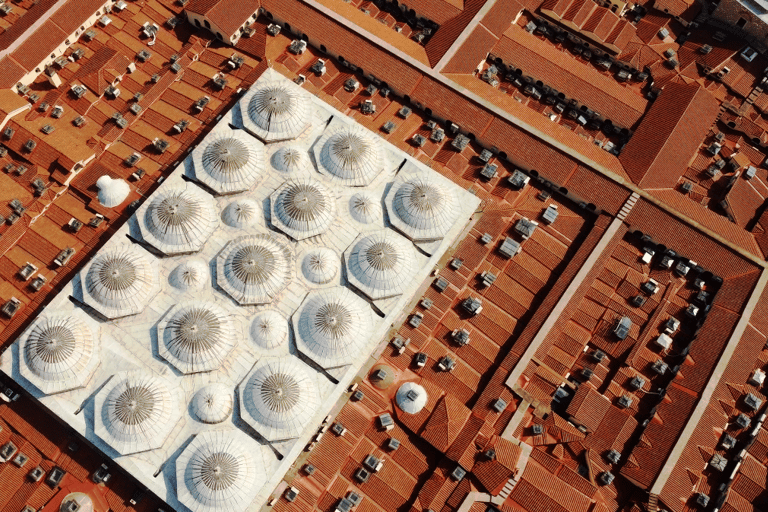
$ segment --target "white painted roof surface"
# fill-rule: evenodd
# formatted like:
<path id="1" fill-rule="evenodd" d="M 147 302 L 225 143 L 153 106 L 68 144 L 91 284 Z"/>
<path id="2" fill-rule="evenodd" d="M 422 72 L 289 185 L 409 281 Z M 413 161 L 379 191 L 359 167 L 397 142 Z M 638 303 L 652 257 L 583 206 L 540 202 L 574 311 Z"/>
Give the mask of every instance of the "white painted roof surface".
<path id="1" fill-rule="evenodd" d="M 401 385 L 396 394 L 395 399 L 397 406 L 404 412 L 411 414 L 417 414 L 423 409 L 427 402 L 428 396 L 426 390 L 420 385 L 413 382 L 406 382 Z"/>
<path id="2" fill-rule="evenodd" d="M 324 233 L 329 227 L 335 218 L 336 212 L 335 200 L 329 189 L 320 181 L 310 178 L 301 178 L 297 179 L 290 179 L 277 189 L 270 197 L 272 223 L 281 231 L 296 240 L 301 240 Z"/>
<path id="3" fill-rule="evenodd" d="M 194 165 L 195 179 L 219 195 L 236 193 L 248 190 L 254 186 L 263 176 L 265 164 L 264 145 L 241 130 L 234 130 L 224 127 L 216 127 L 200 144 L 192 153 L 192 158 Z"/>
<path id="4" fill-rule="evenodd" d="M 373 300 L 375 300 L 401 295 L 410 284 L 417 269 L 413 244 L 393 230 L 382 229 L 377 231 L 360 234 L 344 254 L 347 271 L 349 282 Z"/>
<path id="5" fill-rule="evenodd" d="M 105 175 L 98 178 L 96 185 L 98 189 L 98 199 L 100 204 L 106 207 L 111 208 L 122 204 L 127 198 L 130 192 L 130 186 L 123 179 L 114 179 L 107 175 Z"/>

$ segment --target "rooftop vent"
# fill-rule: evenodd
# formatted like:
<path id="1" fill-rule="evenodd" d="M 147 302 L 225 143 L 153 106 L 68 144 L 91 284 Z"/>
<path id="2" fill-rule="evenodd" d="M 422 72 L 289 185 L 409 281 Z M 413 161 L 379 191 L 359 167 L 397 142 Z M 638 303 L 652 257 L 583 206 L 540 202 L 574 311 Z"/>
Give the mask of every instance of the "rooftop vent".
<path id="1" fill-rule="evenodd" d="M 630 318 L 624 315 L 617 323 L 613 330 L 614 335 L 619 339 L 623 340 L 627 337 L 632 326 L 632 322 Z"/>
<path id="2" fill-rule="evenodd" d="M 462 307 L 464 311 L 473 316 L 479 315 L 482 311 L 482 301 L 478 298 L 472 297 L 470 296 L 462 301 Z"/>
<path id="3" fill-rule="evenodd" d="M 519 219 L 515 225 L 515 230 L 524 240 L 529 238 L 534 234 L 535 230 L 539 223 L 523 217 L 524 218 Z"/>

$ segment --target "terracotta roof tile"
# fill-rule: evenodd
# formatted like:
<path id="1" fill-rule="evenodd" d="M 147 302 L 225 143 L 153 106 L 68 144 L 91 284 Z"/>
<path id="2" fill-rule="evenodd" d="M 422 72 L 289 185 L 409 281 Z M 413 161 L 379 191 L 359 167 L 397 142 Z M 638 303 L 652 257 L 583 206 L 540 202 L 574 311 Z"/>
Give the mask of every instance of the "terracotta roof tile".
<path id="1" fill-rule="evenodd" d="M 471 74 L 485 59 L 489 51 L 498 42 L 498 36 L 492 33 L 482 25 L 478 25 L 472 32 L 459 50 L 441 71 L 449 73 Z"/>

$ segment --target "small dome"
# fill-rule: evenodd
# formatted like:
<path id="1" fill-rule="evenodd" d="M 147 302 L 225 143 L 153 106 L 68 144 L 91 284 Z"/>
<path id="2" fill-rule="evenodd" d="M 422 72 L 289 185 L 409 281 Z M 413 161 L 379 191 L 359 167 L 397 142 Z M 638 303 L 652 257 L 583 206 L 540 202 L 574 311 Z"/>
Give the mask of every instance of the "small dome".
<path id="1" fill-rule="evenodd" d="M 112 319 L 140 313 L 159 290 L 157 261 L 145 251 L 134 245 L 110 248 L 97 254 L 85 271 L 83 291 L 85 302 L 107 318 Z"/>
<path id="2" fill-rule="evenodd" d="M 351 215 L 355 221 L 365 224 L 369 224 L 378 221 L 382 215 L 382 211 L 380 201 L 367 193 L 360 192 L 353 195 L 350 200 L 349 205 Z"/>
<path id="3" fill-rule="evenodd" d="M 165 254 L 170 255 L 195 252 L 201 250 L 218 225 L 217 212 L 213 197 L 201 190 L 197 186 L 191 185 L 168 187 L 153 194 L 152 199 L 140 209 L 137 218 L 139 219 L 143 237 L 146 242 Z"/>
<path id="4" fill-rule="evenodd" d="M 193 153 L 193 158 L 196 179 L 218 194 L 230 194 L 245 191 L 253 187 L 263 174 L 264 164 L 264 150 L 263 145 L 242 131 L 227 129 L 217 129 L 198 146 Z"/>
<path id="5" fill-rule="evenodd" d="M 313 375 L 308 371 L 308 367 L 296 357 L 289 356 L 278 358 L 266 358 L 259 361 L 247 378 L 241 392 L 242 407 L 241 412 L 245 420 L 256 430 L 269 441 L 276 441 L 297 438 L 309 423 L 319 404 L 319 397 Z"/>
<path id="6" fill-rule="evenodd" d="M 348 186 L 365 186 L 371 183 L 380 173 L 384 167 L 383 156 L 383 151 L 378 140 L 367 130 L 358 126 L 344 127 L 323 135 L 315 146 L 315 156 L 320 172 L 329 176 L 335 181 Z"/>
<path id="7" fill-rule="evenodd" d="M 64 497 L 59 508 L 60 512 L 69 512 L 74 509 L 80 512 L 93 512 L 94 508 L 92 500 L 88 495 L 81 492 L 73 492 Z M 77 505 L 73 507 L 73 503 Z"/>
<path id="8" fill-rule="evenodd" d="M 98 351 L 99 336 L 98 329 L 91 325 L 85 313 L 77 309 L 67 313 L 59 312 L 45 313 L 36 319 L 22 336 L 20 342 L 21 374 L 44 393 L 52 394 L 82 387 L 86 384 L 99 364 Z"/>
<path id="9" fill-rule="evenodd" d="M 287 173 L 291 173 L 307 169 L 313 169 L 305 150 L 295 147 L 288 146 L 280 149 L 275 152 L 272 157 L 272 165 L 276 170 Z"/>
<path id="10" fill-rule="evenodd" d="M 261 208 L 255 201 L 248 199 L 239 199 L 229 204 L 225 209 L 223 213 L 224 222 L 228 225 L 235 228 L 242 228 L 251 226 L 261 212 Z"/>
<path id="11" fill-rule="evenodd" d="M 99 177 L 96 183 L 98 189 L 98 199 L 101 205 L 110 208 L 120 205 L 126 200 L 130 192 L 130 187 L 123 179 L 114 179 L 107 175 Z"/>
<path id="12" fill-rule="evenodd" d="M 395 400 L 399 408 L 404 412 L 410 414 L 417 414 L 424 408 L 427 402 L 428 398 L 426 390 L 420 385 L 413 382 L 406 382 L 401 385 L 396 394 Z"/>
<path id="13" fill-rule="evenodd" d="M 347 275 L 350 283 L 374 300 L 396 296 L 402 294 L 407 286 L 411 283 L 418 266 L 415 260 L 415 253 L 412 243 L 394 231 L 386 229 L 359 235 L 352 245 L 345 253 L 345 258 L 347 266 Z"/>
<path id="14" fill-rule="evenodd" d="M 246 510 L 267 480 L 263 459 L 259 445 L 247 436 L 236 430 L 208 430 L 197 435 L 178 457 L 176 464 L 176 482 L 178 499 L 187 508 L 193 512 L 234 511 Z"/>
<path id="15" fill-rule="evenodd" d="M 338 273 L 341 264 L 339 256 L 333 250 L 324 247 L 320 247 L 311 250 L 305 255 L 302 261 L 302 272 L 305 278 L 312 283 L 317 284 L 325 284 L 333 280 Z"/>
<path id="16" fill-rule="evenodd" d="M 125 455 L 160 448 L 179 420 L 182 407 L 169 382 L 160 377 L 139 372 L 115 374 L 96 395 L 96 434 L 121 455 Z"/>
<path id="17" fill-rule="evenodd" d="M 442 239 L 457 219 L 459 212 L 453 190 L 446 187 L 435 178 L 423 172 L 404 181 L 398 180 L 393 184 L 387 195 L 386 202 L 390 219 L 394 226 L 415 242 L 428 242 Z"/>
<path id="18" fill-rule="evenodd" d="M 290 283 L 293 259 L 290 249 L 277 235 L 270 233 L 240 237 L 229 242 L 217 258 L 217 283 L 233 298 L 241 304 L 259 304 L 270 303 Z"/>
<path id="19" fill-rule="evenodd" d="M 209 424 L 215 424 L 223 422 L 232 415 L 234 398 L 233 397 L 233 390 L 223 384 L 215 383 L 206 386 L 197 391 L 193 397 L 191 404 L 192 411 L 201 422 Z"/>
<path id="20" fill-rule="evenodd" d="M 370 305 L 347 287 L 335 287 L 309 293 L 293 316 L 294 331 L 298 348 L 310 358 L 324 368 L 328 368 L 345 364 L 359 356 L 366 346 L 373 331 L 374 321 Z"/>
<path id="21" fill-rule="evenodd" d="M 189 290 L 196 291 L 203 289 L 206 285 L 210 283 L 210 273 L 208 264 L 203 260 L 199 258 L 190 258 L 174 268 L 169 277 L 169 281 L 171 285 L 180 290 L 185 291 Z"/>
<path id="22" fill-rule="evenodd" d="M 218 369 L 237 343 L 238 337 L 233 315 L 223 307 L 213 302 L 206 302 L 195 300 L 175 305 L 158 325 L 159 354 L 181 372 L 187 374 Z"/>
<path id="23" fill-rule="evenodd" d="M 303 95 L 301 89 L 289 85 L 275 82 L 264 82 L 253 86 L 240 102 L 240 106 L 243 113 L 243 122 L 245 129 L 265 142 L 272 142 L 293 139 L 299 136 L 309 125 L 309 108 L 308 101 Z"/>
<path id="24" fill-rule="evenodd" d="M 277 228 L 297 241 L 324 233 L 334 220 L 336 212 L 335 200 L 328 189 L 319 181 L 309 178 L 298 180 L 291 180 L 287 181 L 271 195 L 271 204 L 272 222 Z"/>
<path id="25" fill-rule="evenodd" d="M 259 347 L 270 350 L 285 345 L 288 339 L 288 320 L 279 313 L 273 310 L 266 310 L 257 314 L 252 322 L 250 331 L 252 339 Z"/>

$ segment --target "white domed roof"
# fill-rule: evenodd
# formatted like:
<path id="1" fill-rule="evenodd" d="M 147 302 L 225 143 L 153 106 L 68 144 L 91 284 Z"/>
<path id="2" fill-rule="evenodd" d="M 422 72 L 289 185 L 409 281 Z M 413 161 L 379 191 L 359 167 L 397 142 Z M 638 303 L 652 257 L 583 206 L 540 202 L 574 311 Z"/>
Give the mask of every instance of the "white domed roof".
<path id="1" fill-rule="evenodd" d="M 81 492 L 73 492 L 64 497 L 59 508 L 60 512 L 70 512 L 73 502 L 77 504 L 77 512 L 93 512 L 94 508 L 92 500 L 88 495 Z"/>
<path id="2" fill-rule="evenodd" d="M 278 149 L 273 155 L 271 159 L 272 165 L 276 170 L 287 173 L 291 173 L 307 169 L 313 169 L 311 162 L 309 160 L 306 150 L 296 147 L 288 146 Z"/>
<path id="3" fill-rule="evenodd" d="M 240 237 L 230 241 L 217 258 L 217 283 L 233 298 L 241 304 L 259 304 L 270 303 L 290 283 L 293 258 L 290 249 L 277 235 L 270 233 Z"/>
<path id="4" fill-rule="evenodd" d="M 364 186 L 370 184 L 380 173 L 384 167 L 383 152 L 380 141 L 375 138 L 370 132 L 361 126 L 352 125 L 339 128 L 323 135 L 314 147 L 316 161 L 320 172 L 329 176 L 335 181 L 348 186 Z"/>
<path id="5" fill-rule="evenodd" d="M 398 406 L 403 412 L 411 414 L 417 414 L 423 409 L 427 402 L 428 398 L 426 390 L 420 385 L 413 382 L 406 382 L 401 385 L 396 394 L 395 400 Z"/>
<path id="6" fill-rule="evenodd" d="M 266 310 L 257 314 L 252 321 L 250 330 L 251 338 L 259 347 L 270 350 L 283 345 L 287 342 L 289 333 L 288 330 L 288 320 L 275 310 Z"/>
<path id="7" fill-rule="evenodd" d="M 301 305 L 292 318 L 298 349 L 323 368 L 331 368 L 349 363 L 360 354 L 367 344 L 375 323 L 370 305 L 346 287 L 336 287 L 308 293 Z"/>
<path id="8" fill-rule="evenodd" d="M 353 195 L 349 202 L 350 213 L 354 220 L 364 224 L 369 224 L 378 221 L 382 216 L 382 211 L 380 198 L 375 198 L 367 192 L 360 192 Z"/>
<path id="9" fill-rule="evenodd" d="M 259 361 L 241 387 L 241 415 L 256 430 L 269 441 L 279 441 L 298 437 L 309 423 L 319 404 L 319 397 L 314 378 L 307 366 L 296 357 L 289 356 L 278 358 L 265 358 Z"/>
<path id="10" fill-rule="evenodd" d="M 378 231 L 360 234 L 345 253 L 345 260 L 347 267 L 347 276 L 350 282 L 373 300 L 391 297 L 402 294 L 404 290 L 411 282 L 418 266 L 415 260 L 415 251 L 412 243 L 392 230 L 383 229 Z"/>
<path id="11" fill-rule="evenodd" d="M 442 239 L 457 219 L 459 210 L 453 189 L 445 186 L 437 178 L 425 173 L 420 173 L 403 180 L 396 180 L 388 192 L 385 200 L 390 220 L 395 227 L 415 242 L 428 242 Z"/>
<path id="12" fill-rule="evenodd" d="M 261 213 L 261 207 L 255 201 L 248 199 L 239 199 L 232 202 L 224 209 L 223 216 L 224 222 L 228 225 L 235 228 L 243 228 L 253 225 L 255 221 Z"/>
<path id="13" fill-rule="evenodd" d="M 134 245 L 109 248 L 99 253 L 83 270 L 84 279 L 83 288 L 84 301 L 108 319 L 112 319 L 139 313 L 146 307 L 159 290 L 158 263 L 150 254 Z"/>
<path id="14" fill-rule="evenodd" d="M 245 129 L 265 142 L 273 142 L 297 138 L 309 125 L 310 110 L 308 102 L 300 88 L 292 84 L 272 82 L 267 81 L 253 86 L 240 102 L 240 106 Z"/>
<path id="15" fill-rule="evenodd" d="M 331 249 L 324 247 L 318 247 L 311 250 L 305 254 L 302 260 L 302 272 L 305 278 L 312 283 L 317 284 L 325 284 L 333 280 L 337 275 L 341 265 L 339 256 Z"/>
<path id="16" fill-rule="evenodd" d="M 216 424 L 225 421 L 232 413 L 234 400 L 233 395 L 233 390 L 220 383 L 214 383 L 206 386 L 197 391 L 193 397 L 191 404 L 192 411 L 201 422 L 211 424 Z"/>
<path id="17" fill-rule="evenodd" d="M 167 187 L 156 192 L 149 201 L 140 208 L 137 216 L 144 240 L 157 249 L 167 255 L 195 252 L 201 250 L 218 225 L 217 210 L 212 196 L 193 185 Z"/>
<path id="18" fill-rule="evenodd" d="M 110 208 L 120 205 L 126 200 L 130 192 L 130 186 L 123 179 L 114 179 L 107 175 L 99 177 L 96 183 L 98 189 L 98 199 L 101 205 Z"/>
<path id="19" fill-rule="evenodd" d="M 193 159 L 196 179 L 218 194 L 230 194 L 245 191 L 253 187 L 263 174 L 264 166 L 264 149 L 262 144 L 241 130 L 233 130 L 226 128 L 216 128 L 193 152 Z"/>
<path id="20" fill-rule="evenodd" d="M 82 387 L 88 382 L 99 364 L 98 350 L 99 340 L 98 324 L 92 322 L 82 310 L 77 309 L 66 313 L 60 312 L 44 313 L 36 319 L 20 338 L 20 373 L 45 394 L 52 394 Z"/>
<path id="21" fill-rule="evenodd" d="M 336 213 L 335 199 L 327 188 L 319 181 L 309 178 L 294 180 L 288 180 L 270 196 L 272 222 L 277 228 L 296 240 L 300 240 L 324 233 L 329 227 L 333 221 Z"/>
<path id="22" fill-rule="evenodd" d="M 163 378 L 139 372 L 115 374 L 97 394 L 95 401 L 95 433 L 121 455 L 125 455 L 155 449 L 162 445 L 179 420 L 182 408 L 171 384 Z"/>
<path id="23" fill-rule="evenodd" d="M 214 302 L 196 300 L 183 302 L 174 306 L 158 325 L 158 344 L 159 354 L 181 372 L 185 374 L 216 370 L 220 367 L 226 357 L 237 344 L 238 336 L 236 321 L 232 313 L 220 305 Z"/>
<path id="24" fill-rule="evenodd" d="M 169 281 L 171 285 L 180 290 L 185 291 L 189 290 L 196 291 L 203 289 L 206 285 L 210 283 L 210 272 L 208 264 L 202 258 L 189 258 L 181 263 L 173 269 L 169 276 Z"/>
<path id="25" fill-rule="evenodd" d="M 179 456 L 176 462 L 176 477 L 177 495 L 181 503 L 193 512 L 238 511 L 246 510 L 254 499 L 257 492 L 266 482 L 267 478 L 260 446 L 246 435 L 236 430 L 209 430 L 198 434 Z"/>

